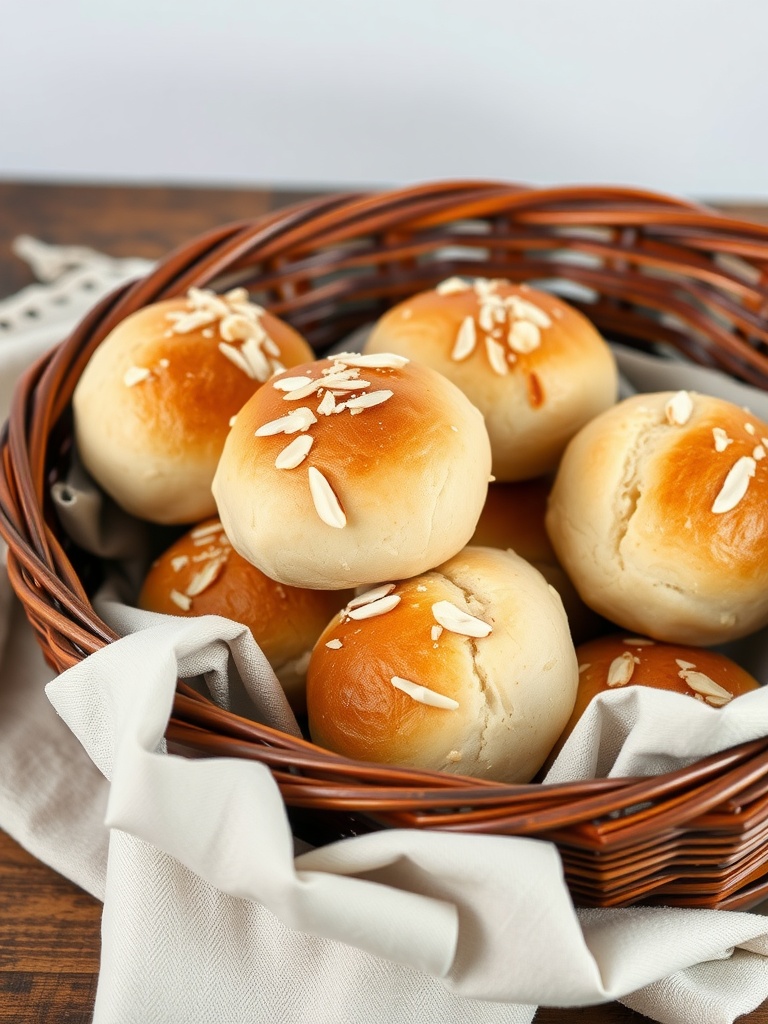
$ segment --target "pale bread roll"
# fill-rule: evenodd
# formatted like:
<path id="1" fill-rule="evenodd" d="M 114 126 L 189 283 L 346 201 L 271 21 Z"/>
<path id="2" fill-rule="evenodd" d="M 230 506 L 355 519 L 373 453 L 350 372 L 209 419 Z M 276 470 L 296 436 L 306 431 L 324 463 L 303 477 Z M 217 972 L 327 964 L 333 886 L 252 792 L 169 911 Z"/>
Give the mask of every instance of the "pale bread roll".
<path id="1" fill-rule="evenodd" d="M 73 395 L 75 437 L 82 462 L 93 478 L 121 507 L 137 517 L 164 524 L 192 523 L 216 512 L 210 484 L 229 429 L 229 420 L 272 372 L 313 357 L 307 342 L 291 327 L 250 302 L 242 288 L 220 296 L 193 288 L 187 296 L 158 302 L 133 313 L 114 328 L 96 350 L 84 370 Z"/>
<path id="2" fill-rule="evenodd" d="M 238 415 L 225 446 L 213 486 L 222 522 L 235 549 L 269 576 L 290 585 L 342 590 L 392 577 L 411 577 L 451 557 L 469 541 L 486 497 L 490 467 L 490 446 L 482 417 L 459 389 L 433 370 L 398 357 L 347 355 L 305 364 L 275 378 L 251 398 Z"/>
<path id="3" fill-rule="evenodd" d="M 564 456 L 552 491 L 546 523 L 556 554 L 587 604 L 623 628 L 671 642 L 710 645 L 740 637 L 768 624 L 768 426 L 743 409 L 721 399 L 689 392 L 667 392 L 634 396 L 593 420 L 573 439 Z"/>
<path id="4" fill-rule="evenodd" d="M 365 346 L 365 352 L 393 351 L 428 365 L 454 382 L 484 414 L 493 452 L 493 475 L 500 481 L 513 481 L 541 476 L 554 469 L 567 443 L 584 423 L 617 401 L 617 372 L 612 352 L 590 321 L 563 300 L 525 286 L 481 278 L 471 282 L 453 278 L 392 308 L 377 323 Z"/>
<path id="5" fill-rule="evenodd" d="M 438 770 L 510 782 L 527 782 L 536 773 L 571 713 L 577 688 L 577 660 L 560 598 L 537 571 L 513 553 L 470 547 L 433 571 L 405 581 L 378 588 L 367 599 L 359 598 L 329 624 L 313 651 L 306 685 L 311 737 L 318 744 L 354 759 Z"/>

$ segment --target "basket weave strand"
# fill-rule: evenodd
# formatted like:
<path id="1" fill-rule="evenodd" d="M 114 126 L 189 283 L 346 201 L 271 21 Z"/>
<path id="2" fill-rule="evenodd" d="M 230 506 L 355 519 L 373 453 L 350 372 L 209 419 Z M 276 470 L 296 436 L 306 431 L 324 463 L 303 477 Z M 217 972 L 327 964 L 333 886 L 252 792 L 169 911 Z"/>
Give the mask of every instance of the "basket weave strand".
<path id="1" fill-rule="evenodd" d="M 318 352 L 380 315 L 394 303 L 453 274 L 492 276 L 540 283 L 563 292 L 609 336 L 642 349 L 674 348 L 696 361 L 763 388 L 768 387 L 768 227 L 724 217 L 697 205 L 636 189 L 593 187 L 541 188 L 472 181 L 436 183 L 382 194 L 329 196 L 210 232 L 169 255 L 146 277 L 113 293 L 96 306 L 66 340 L 29 370 L 16 387 L 11 415 L 1 435 L 0 532 L 8 544 L 8 574 L 51 665 L 62 671 L 116 638 L 89 604 L 88 580 L 98 578 L 98 567 L 62 536 L 48 499 L 49 483 L 66 471 L 71 435 L 69 408 L 74 387 L 94 349 L 121 318 L 149 303 L 197 287 L 247 286 L 255 299 L 303 331 Z M 167 735 L 170 741 L 199 753 L 259 760 L 268 766 L 296 820 L 322 821 L 325 837 L 390 826 L 535 836 L 558 844 L 572 896 L 579 904 L 611 906 L 643 902 L 688 906 L 747 907 L 768 894 L 768 737 L 724 752 L 667 775 L 642 779 L 606 779 L 548 786 L 511 786 L 457 776 L 354 762 L 218 708 L 180 681 Z"/>

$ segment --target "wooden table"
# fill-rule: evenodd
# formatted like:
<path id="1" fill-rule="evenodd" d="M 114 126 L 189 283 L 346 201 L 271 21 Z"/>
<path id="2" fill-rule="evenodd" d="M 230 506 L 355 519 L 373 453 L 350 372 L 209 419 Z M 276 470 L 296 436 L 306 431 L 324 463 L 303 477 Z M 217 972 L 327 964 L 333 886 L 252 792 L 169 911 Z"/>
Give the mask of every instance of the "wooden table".
<path id="1" fill-rule="evenodd" d="M 158 257 L 197 234 L 219 224 L 253 216 L 306 197 L 307 193 L 270 190 L 212 190 L 193 188 L 156 188 L 71 186 L 0 182 L 3 234 L 0 238 L 0 296 L 11 294 L 32 280 L 25 266 L 13 258 L 8 245 L 17 234 L 27 233 L 53 243 L 90 245 L 112 255 Z M 91 1019 L 99 962 L 101 904 L 36 860 L 0 830 L 0 1024 L 85 1024 Z M 539 1010 L 537 1024 L 635 1024 L 648 1020 L 614 1002 L 602 1007 L 571 1010 Z M 735 215 L 768 221 L 768 206 L 730 206 Z M 767 1024 L 768 1003 L 740 1020 L 745 1024 Z"/>

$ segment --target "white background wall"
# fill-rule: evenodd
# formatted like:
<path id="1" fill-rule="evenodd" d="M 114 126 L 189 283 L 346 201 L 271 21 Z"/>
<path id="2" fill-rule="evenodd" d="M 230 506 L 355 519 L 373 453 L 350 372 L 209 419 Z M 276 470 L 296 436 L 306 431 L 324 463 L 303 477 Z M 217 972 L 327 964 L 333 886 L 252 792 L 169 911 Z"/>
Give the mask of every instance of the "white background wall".
<path id="1" fill-rule="evenodd" d="M 386 184 L 456 176 L 491 177 L 531 182 L 600 181 L 637 184 L 700 197 L 768 197 L 768 4 L 763 0 L 395 0 L 87 0 L 0 0 L 0 177 L 9 178 L 128 180 L 223 183 Z"/>

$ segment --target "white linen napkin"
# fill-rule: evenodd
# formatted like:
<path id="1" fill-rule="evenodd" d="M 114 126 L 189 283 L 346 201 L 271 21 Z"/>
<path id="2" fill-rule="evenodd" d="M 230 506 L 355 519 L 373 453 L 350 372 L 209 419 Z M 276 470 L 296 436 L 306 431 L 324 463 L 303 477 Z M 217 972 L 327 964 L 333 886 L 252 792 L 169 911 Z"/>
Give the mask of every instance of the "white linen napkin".
<path id="1" fill-rule="evenodd" d="M 759 914 L 650 908 L 574 911 L 554 846 L 534 840 L 390 830 L 295 854 L 285 811 L 270 773 L 257 763 L 227 759 L 189 760 L 167 753 L 163 738 L 177 676 L 203 678 L 226 706 L 266 694 L 261 711 L 266 717 L 285 714 L 270 668 L 246 630 L 217 616 L 191 620 L 146 615 L 113 603 L 99 608 L 124 637 L 49 684 L 48 693 L 63 722 L 40 696 L 46 670 L 3 579 L 0 588 L 0 632 L 6 624 L 0 679 L 0 824 L 34 853 L 105 900 L 102 961 L 95 1014 L 96 1024 L 271 1021 L 504 1022 L 530 1022 L 537 1004 L 582 1005 L 618 998 L 655 1020 L 727 1024 L 768 997 L 768 921 Z M 594 704 L 551 771 L 587 776 L 594 764 L 613 771 L 664 770 L 768 730 L 768 688 L 716 710 L 670 694 L 638 690 L 609 693 Z M 684 700 L 688 727 L 661 738 L 655 716 L 660 702 L 669 717 Z M 766 417 L 765 395 L 738 387 L 739 401 Z M 0 381 L 17 368 L 19 343 L 10 338 L 17 362 L 0 350 Z M 712 391 L 725 382 L 719 375 L 691 385 L 690 366 L 681 385 Z M 631 375 L 644 361 L 632 352 L 621 367 Z"/>

